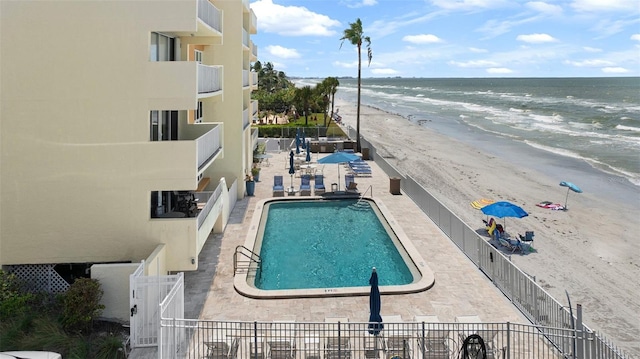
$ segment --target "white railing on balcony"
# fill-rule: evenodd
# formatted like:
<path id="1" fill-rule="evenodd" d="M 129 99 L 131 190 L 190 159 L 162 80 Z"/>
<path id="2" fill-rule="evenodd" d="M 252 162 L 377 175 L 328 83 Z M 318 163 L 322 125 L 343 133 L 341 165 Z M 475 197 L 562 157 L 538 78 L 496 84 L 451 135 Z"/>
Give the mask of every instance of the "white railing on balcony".
<path id="1" fill-rule="evenodd" d="M 258 73 L 254 71 L 252 71 L 251 74 L 252 81 L 251 82 L 252 86 L 256 87 L 257 89 L 258 83 Z"/>
<path id="2" fill-rule="evenodd" d="M 221 90 L 221 82 L 222 66 L 210 66 L 206 65 L 198 64 L 198 93 L 209 93 L 219 91 Z"/>
<path id="3" fill-rule="evenodd" d="M 249 10 L 250 8 L 250 1 L 248 0 L 242 0 L 242 4 L 244 5 L 245 9 Z"/>
<path id="4" fill-rule="evenodd" d="M 199 229 L 202 225 L 211 211 L 219 197 L 222 191 L 220 185 L 215 191 L 211 192 L 195 192 L 194 195 L 198 202 L 199 203 L 206 203 L 200 211 L 197 216 L 197 228 Z"/>
<path id="5" fill-rule="evenodd" d="M 259 108 L 259 104 L 258 100 L 252 100 L 251 103 L 251 114 L 254 116 L 256 116 L 258 112 Z"/>
<path id="6" fill-rule="evenodd" d="M 243 124 L 243 129 L 244 129 L 251 124 L 250 123 L 249 109 L 248 108 L 243 111 L 243 118 L 242 116 Z"/>
<path id="7" fill-rule="evenodd" d="M 212 157 L 220 150 L 220 126 L 216 126 L 196 140 L 197 146 L 197 151 L 198 169 L 202 168 L 209 160 Z"/>
<path id="8" fill-rule="evenodd" d="M 245 47 L 249 48 L 250 35 L 249 34 L 244 28 L 242 31 L 242 33 L 243 37 L 242 42 Z"/>
<path id="9" fill-rule="evenodd" d="M 221 33 L 221 11 L 212 4 L 207 0 L 198 0 L 198 18 L 215 30 Z"/>
<path id="10" fill-rule="evenodd" d="M 252 33 L 256 33 L 257 31 L 257 17 L 253 9 L 250 10 L 251 20 L 251 28 L 255 31 L 252 31 Z"/>
<path id="11" fill-rule="evenodd" d="M 249 85 L 249 70 L 243 70 L 242 73 L 242 83 L 243 87 L 248 87 Z"/>
<path id="12" fill-rule="evenodd" d="M 253 56 L 257 57 L 258 55 L 258 46 L 256 44 L 252 42 L 252 52 Z"/>

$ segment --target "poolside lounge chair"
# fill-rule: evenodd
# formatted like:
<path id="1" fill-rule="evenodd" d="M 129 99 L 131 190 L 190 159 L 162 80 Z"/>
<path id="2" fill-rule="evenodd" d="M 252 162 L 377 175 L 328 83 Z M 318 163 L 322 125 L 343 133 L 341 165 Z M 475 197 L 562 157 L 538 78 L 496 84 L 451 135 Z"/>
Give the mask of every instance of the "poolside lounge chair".
<path id="1" fill-rule="evenodd" d="M 478 330 L 477 334 L 482 337 L 485 345 L 486 350 L 486 354 L 488 359 L 501 358 L 501 350 L 497 344 L 498 338 L 498 331 L 496 328 L 492 328 L 488 323 L 484 329 Z"/>
<path id="2" fill-rule="evenodd" d="M 275 197 L 280 197 L 284 196 L 283 176 L 281 175 L 276 175 L 274 176 L 273 195 Z"/>
<path id="3" fill-rule="evenodd" d="M 205 358 L 210 359 L 235 359 L 237 356 L 239 344 L 240 342 L 238 338 L 233 338 L 229 336 L 221 334 L 218 332 L 214 332 L 213 336 L 204 342 L 207 348 L 207 353 Z"/>
<path id="4" fill-rule="evenodd" d="M 325 317 L 325 323 L 331 327 L 327 327 L 327 335 L 324 340 L 324 359 L 346 359 L 351 358 L 351 352 L 350 337 L 347 324 L 349 320 L 345 317 Z"/>
<path id="5" fill-rule="evenodd" d="M 449 327 L 445 324 L 441 324 L 437 316 L 431 315 L 414 316 L 414 321 L 418 323 L 417 333 L 419 349 L 424 359 L 450 359 L 454 351 L 449 347 Z"/>
<path id="6" fill-rule="evenodd" d="M 311 194 L 310 175 L 306 174 L 305 174 L 301 176 L 300 195 L 303 196 L 310 196 Z"/>
<path id="7" fill-rule="evenodd" d="M 319 195 L 325 193 L 325 188 L 323 180 L 324 176 L 321 174 L 320 174 L 315 175 L 314 193 L 317 195 Z"/>
<path id="8" fill-rule="evenodd" d="M 347 192 L 353 192 L 358 193 L 357 184 L 355 181 L 355 176 L 352 174 L 349 174 L 345 175 L 345 187 Z"/>
<path id="9" fill-rule="evenodd" d="M 385 324 L 385 328 L 383 332 L 386 355 L 387 358 L 395 357 L 405 359 L 411 359 L 413 353 L 412 344 L 415 339 L 415 327 L 409 330 L 409 326 L 415 323 L 404 323 L 400 315 L 394 315 L 390 316 L 384 315 L 382 317 Z"/>

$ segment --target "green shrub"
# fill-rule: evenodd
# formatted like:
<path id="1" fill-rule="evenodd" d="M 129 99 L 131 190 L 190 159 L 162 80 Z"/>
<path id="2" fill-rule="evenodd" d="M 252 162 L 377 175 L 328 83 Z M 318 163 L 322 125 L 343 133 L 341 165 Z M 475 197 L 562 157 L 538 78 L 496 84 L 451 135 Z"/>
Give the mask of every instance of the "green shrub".
<path id="1" fill-rule="evenodd" d="M 73 331 L 84 331 L 89 329 L 94 319 L 99 316 L 104 308 L 100 303 L 103 293 L 99 283 L 97 280 L 86 278 L 79 278 L 70 287 L 67 292 L 62 295 L 62 299 L 63 311 L 61 319 L 61 323 L 66 330 Z"/>
<path id="2" fill-rule="evenodd" d="M 0 270 L 0 322 L 8 319 L 16 315 L 28 311 L 29 307 L 29 303 L 34 297 L 32 294 L 24 292 L 21 289 L 20 283 L 14 274 Z"/>

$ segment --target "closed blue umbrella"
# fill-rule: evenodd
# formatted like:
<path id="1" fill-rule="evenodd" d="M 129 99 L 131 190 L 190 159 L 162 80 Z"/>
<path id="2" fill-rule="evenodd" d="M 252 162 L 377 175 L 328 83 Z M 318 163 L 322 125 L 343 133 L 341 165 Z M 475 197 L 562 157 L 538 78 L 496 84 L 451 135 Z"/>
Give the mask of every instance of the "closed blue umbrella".
<path id="1" fill-rule="evenodd" d="M 290 151 L 290 155 L 289 163 L 290 161 L 289 173 L 291 176 L 291 182 L 290 193 L 293 189 L 293 175 L 295 174 L 294 159 L 294 152 L 292 151 Z"/>
<path id="2" fill-rule="evenodd" d="M 356 160 L 361 158 L 354 154 L 345 152 L 334 152 L 333 154 L 329 155 L 318 160 L 318 163 L 323 164 L 337 164 L 344 163 Z M 340 167 L 338 167 L 338 191 L 340 188 Z"/>
<path id="3" fill-rule="evenodd" d="M 518 206 L 509 202 L 503 201 L 502 201 L 487 205 L 481 208 L 481 211 L 488 216 L 492 216 L 500 218 L 512 217 L 517 218 L 522 218 L 528 216 L 528 213 Z M 506 226 L 506 220 L 505 222 L 505 228 Z"/>
<path id="4" fill-rule="evenodd" d="M 369 305 L 370 303 L 370 312 L 368 328 L 369 333 L 377 336 L 384 327 L 382 318 L 380 314 L 381 306 L 381 298 L 378 283 L 378 277 L 375 266 L 373 267 L 371 276 L 369 282 L 371 287 L 370 292 Z"/>
<path id="5" fill-rule="evenodd" d="M 296 145 L 296 154 L 299 154 L 300 138 L 300 132 L 298 128 L 296 131 L 295 143 Z"/>
<path id="6" fill-rule="evenodd" d="M 306 162 L 310 162 L 311 161 L 310 146 L 310 142 L 307 142 L 306 149 Z"/>
<path id="7" fill-rule="evenodd" d="M 567 205 L 568 195 L 570 190 L 573 191 L 577 193 L 582 193 L 582 190 L 576 185 L 570 182 L 561 181 L 559 185 L 568 188 L 566 196 L 565 201 L 564 209 L 567 209 Z"/>

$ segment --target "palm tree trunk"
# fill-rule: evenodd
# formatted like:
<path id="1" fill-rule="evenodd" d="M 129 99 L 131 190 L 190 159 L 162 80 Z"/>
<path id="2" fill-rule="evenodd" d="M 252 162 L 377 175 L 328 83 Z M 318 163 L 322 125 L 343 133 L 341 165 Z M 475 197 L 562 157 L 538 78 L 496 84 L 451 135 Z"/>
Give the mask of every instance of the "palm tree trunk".
<path id="1" fill-rule="evenodd" d="M 358 75 L 357 98 L 357 112 L 356 135 L 357 137 L 356 142 L 356 152 L 361 152 L 360 143 L 360 114 L 361 92 L 361 46 L 359 43 L 357 47 L 358 49 Z"/>

